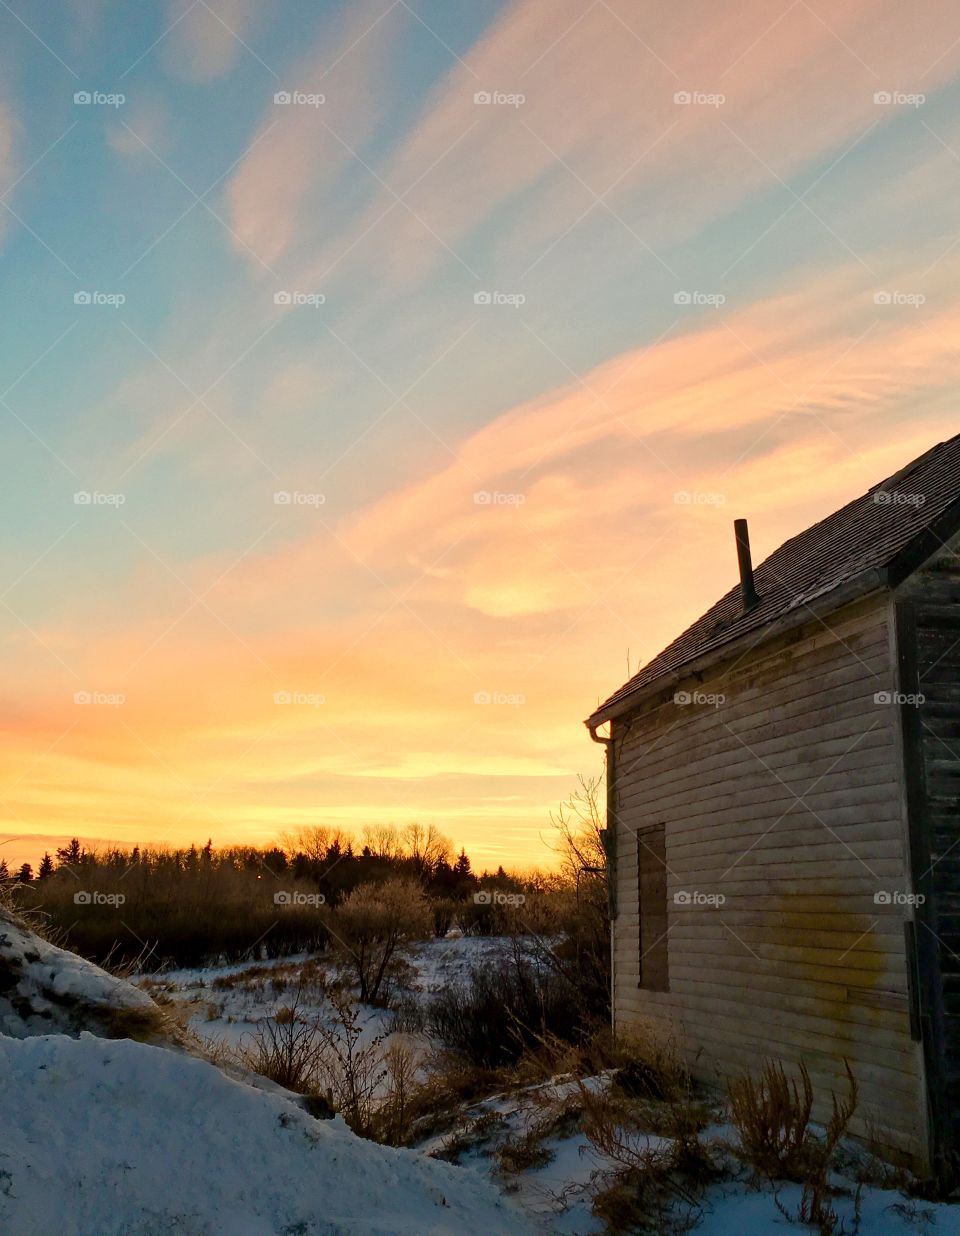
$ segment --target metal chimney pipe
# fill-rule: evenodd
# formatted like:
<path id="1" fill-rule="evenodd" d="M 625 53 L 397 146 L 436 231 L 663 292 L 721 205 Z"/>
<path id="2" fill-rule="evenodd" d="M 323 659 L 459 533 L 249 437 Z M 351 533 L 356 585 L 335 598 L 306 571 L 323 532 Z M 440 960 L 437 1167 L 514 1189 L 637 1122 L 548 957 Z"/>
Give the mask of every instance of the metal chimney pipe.
<path id="1" fill-rule="evenodd" d="M 744 613 L 750 611 L 761 601 L 755 587 L 749 538 L 748 524 L 746 519 L 735 519 L 734 526 L 737 550 L 743 608 Z"/>

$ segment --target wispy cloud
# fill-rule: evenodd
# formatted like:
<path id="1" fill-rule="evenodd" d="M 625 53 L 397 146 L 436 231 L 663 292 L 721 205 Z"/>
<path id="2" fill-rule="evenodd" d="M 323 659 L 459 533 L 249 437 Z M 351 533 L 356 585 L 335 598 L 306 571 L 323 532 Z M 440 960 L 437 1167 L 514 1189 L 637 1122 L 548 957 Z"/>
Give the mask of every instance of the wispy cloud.
<path id="1" fill-rule="evenodd" d="M 315 115 L 299 114 L 240 170 L 232 188 L 236 226 L 247 239 L 266 229 L 266 218 L 277 216 L 274 256 L 289 250 L 314 281 L 363 265 L 394 286 L 424 275 L 441 259 L 466 263 L 465 250 L 479 230 L 511 208 L 497 252 L 509 246 L 517 275 L 544 256 L 584 218 L 596 213 L 617 219 L 625 245 L 634 240 L 648 247 L 652 260 L 668 264 L 667 247 L 763 187 L 774 188 L 813 161 L 844 150 L 894 113 L 873 102 L 878 90 L 936 89 L 960 64 L 960 45 L 934 63 L 932 29 L 953 30 L 953 10 L 938 2 L 922 24 L 897 20 L 897 6 L 850 3 L 826 22 L 807 4 L 791 6 L 780 21 L 771 22 L 769 6 L 758 2 L 723 11 L 704 2 L 660 13 L 655 28 L 623 2 L 585 7 L 573 0 L 546 7 L 531 0 L 516 0 L 425 99 L 419 122 L 388 157 L 375 160 L 363 150 L 364 130 L 356 125 L 353 85 L 369 79 L 364 61 L 399 17 L 393 12 L 351 55 L 348 94 L 340 97 L 341 77 L 330 82 L 327 107 Z M 324 189 L 350 164 L 366 189 L 367 207 L 327 214 L 322 231 L 314 225 Z M 293 158 L 297 170 L 289 189 L 276 186 L 275 161 Z M 305 189 L 312 169 L 323 168 L 319 200 Z M 676 103 L 683 95 L 723 100 L 715 105 Z"/>
<path id="2" fill-rule="evenodd" d="M 383 118 L 389 105 L 383 84 L 393 36 L 403 11 L 384 0 L 365 0 L 328 22 L 318 46 L 285 72 L 276 92 L 317 96 L 318 103 L 269 104 L 248 155 L 231 178 L 227 194 L 232 224 L 240 241 L 271 264 L 294 247 L 318 240 L 351 204 L 342 175 L 354 162 L 353 155 Z"/>

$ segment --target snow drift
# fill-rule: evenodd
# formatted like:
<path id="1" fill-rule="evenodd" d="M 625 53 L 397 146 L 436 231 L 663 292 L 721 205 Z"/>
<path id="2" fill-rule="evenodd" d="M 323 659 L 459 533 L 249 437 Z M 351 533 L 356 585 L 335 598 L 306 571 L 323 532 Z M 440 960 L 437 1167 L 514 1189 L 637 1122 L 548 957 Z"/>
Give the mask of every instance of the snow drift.
<path id="1" fill-rule="evenodd" d="M 117 1037 L 126 1025 L 163 1040 L 163 1014 L 145 993 L 43 939 L 0 910 L 0 1162 L 0 1231 L 5 1236 L 369 1236 L 433 1236 L 476 1231 L 520 1236 L 533 1230 L 489 1180 L 413 1151 L 391 1149 L 357 1138 L 340 1119 L 316 1120 L 299 1106 L 300 1097 L 233 1076 L 177 1047 Z"/>
<path id="2" fill-rule="evenodd" d="M 126 1026 L 146 1032 L 164 1022 L 160 1010 L 145 993 L 73 953 L 50 944 L 0 908 L 0 1033 L 17 1038 L 52 1032 L 76 1035 L 84 1030 L 105 1034 L 117 1033 Z"/>
<path id="3" fill-rule="evenodd" d="M 0 1036 L 0 1126 L 6 1130 L 0 1154 L 0 1230 L 9 1236 L 150 1236 L 175 1232 L 180 1236 L 424 1236 L 481 1231 L 509 1236 L 532 1230 L 500 1197 L 492 1184 L 476 1175 L 414 1152 L 387 1148 L 356 1138 L 339 1119 L 316 1121 L 287 1099 L 255 1090 L 190 1055 L 132 1041 L 107 1041 L 85 1033 L 78 1039 L 55 1035 L 16 1040 Z"/>

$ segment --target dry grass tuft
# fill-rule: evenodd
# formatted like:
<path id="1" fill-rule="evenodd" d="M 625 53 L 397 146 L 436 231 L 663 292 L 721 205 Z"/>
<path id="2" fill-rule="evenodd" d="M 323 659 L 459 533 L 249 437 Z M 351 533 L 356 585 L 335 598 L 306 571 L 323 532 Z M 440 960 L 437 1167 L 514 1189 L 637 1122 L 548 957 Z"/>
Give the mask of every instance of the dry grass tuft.
<path id="1" fill-rule="evenodd" d="M 799 1064 L 799 1080 L 788 1078 L 781 1062 L 767 1061 L 758 1080 L 746 1074 L 732 1081 L 729 1088 L 732 1118 L 740 1139 L 740 1156 L 759 1175 L 773 1181 L 785 1179 L 802 1184 L 802 1195 L 796 1214 L 789 1214 L 778 1199 L 777 1206 L 787 1218 L 814 1228 L 823 1236 L 837 1236 L 846 1230 L 830 1200 L 837 1195 L 828 1178 L 837 1151 L 858 1105 L 859 1093 L 855 1077 L 845 1061 L 848 1092 L 844 1099 L 831 1094 L 831 1114 L 822 1137 L 810 1127 L 815 1094 L 805 1063 Z M 854 1226 L 859 1224 L 860 1196 L 862 1186 L 858 1186 L 854 1200 Z"/>
<path id="2" fill-rule="evenodd" d="M 802 1180 L 806 1167 L 810 1137 L 810 1124 L 814 1099 L 813 1087 L 806 1067 L 801 1061 L 799 1081 L 789 1078 L 780 1062 L 767 1060 L 758 1079 L 746 1073 L 732 1081 L 728 1087 L 732 1120 L 738 1132 L 742 1156 L 759 1174 L 771 1179 Z"/>

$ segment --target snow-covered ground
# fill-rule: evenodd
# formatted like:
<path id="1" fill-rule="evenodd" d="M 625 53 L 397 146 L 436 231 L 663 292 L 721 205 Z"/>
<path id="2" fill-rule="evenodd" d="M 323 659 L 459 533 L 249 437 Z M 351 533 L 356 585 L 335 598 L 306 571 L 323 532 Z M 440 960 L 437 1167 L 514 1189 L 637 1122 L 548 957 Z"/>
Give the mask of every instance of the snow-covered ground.
<path id="1" fill-rule="evenodd" d="M 19 1040 L 0 1038 L 0 1125 L 5 1131 L 0 1153 L 0 1230 L 7 1236 L 261 1236 L 423 1236 L 474 1232 L 531 1233 L 534 1227 L 484 1178 L 413 1151 L 389 1149 L 355 1137 L 340 1120 L 315 1120 L 290 1101 L 234 1081 L 204 1061 L 171 1050 L 130 1041 L 107 1041 L 85 1033 L 79 1040 L 56 1034 Z"/>
<path id="2" fill-rule="evenodd" d="M 393 1150 L 355 1137 L 341 1119 L 317 1120 L 303 1110 L 297 1097 L 234 1068 L 225 1072 L 168 1038 L 169 1024 L 149 995 L 184 1005 L 192 1028 L 215 1045 L 237 1046 L 298 992 L 305 1010 L 324 1011 L 322 984 L 335 977 L 330 961 L 305 957 L 174 972 L 141 980 L 138 989 L 41 940 L 0 912 L 0 1233 L 4 1236 L 409 1236 L 453 1236 L 468 1233 L 592 1236 L 604 1227 L 591 1213 L 590 1181 L 608 1166 L 579 1129 L 576 1081 L 561 1077 L 465 1107 L 457 1123 L 411 1150 Z M 752 1188 L 743 1169 L 733 1170 L 701 1198 L 695 1230 L 705 1236 L 763 1236 L 808 1230 L 790 1222 L 801 1198 L 797 1186 Z M 838 1176 L 834 1204 L 849 1233 L 873 1236 L 960 1233 L 960 1207 L 910 1202 L 892 1190 L 863 1186 L 859 1229 L 854 1225 L 855 1180 Z M 425 942 L 407 951 L 403 990 L 418 1001 L 464 977 L 471 965 L 494 965 L 511 947 L 499 939 L 464 938 Z M 365 1035 L 396 1033 L 389 1010 L 364 1010 Z M 715 1125 L 703 1137 L 719 1146 L 733 1138 L 730 1128 Z M 107 1036 L 130 1032 L 150 1042 Z"/>
<path id="3" fill-rule="evenodd" d="M 427 1154 L 453 1157 L 463 1172 L 494 1185 L 515 1201 L 536 1230 L 556 1236 L 592 1236 L 604 1227 L 591 1213 L 590 1179 L 611 1166 L 592 1147 L 573 1119 L 541 1140 L 544 1161 L 514 1172 L 503 1170 L 498 1153 L 504 1145 L 519 1142 L 532 1125 L 576 1095 L 575 1083 L 559 1080 L 471 1105 L 456 1128 L 425 1140 L 417 1149 Z M 149 979 L 148 986 L 189 1005 L 191 1029 L 208 1039 L 237 1045 L 249 1041 L 260 1020 L 272 1017 L 299 987 L 306 1013 L 323 1013 L 323 995 L 315 979 L 331 980 L 336 974 L 331 961 L 298 957 L 277 961 L 172 972 Z M 708 1236 L 762 1236 L 807 1230 L 791 1223 L 778 1206 L 795 1215 L 800 1199 L 800 1187 L 786 1184 L 775 1191 L 751 1187 L 744 1171 L 739 1179 L 729 1179 L 709 1190 L 700 1203 L 696 1232 Z M 495 965 L 509 954 L 511 943 L 496 937 L 454 937 L 423 942 L 405 950 L 402 990 L 420 1000 L 464 978 L 472 966 Z M 865 1185 L 860 1194 L 860 1236 L 916 1236 L 917 1232 L 960 1235 L 960 1207 L 911 1202 L 895 1192 Z M 377 1034 L 392 1038 L 393 1014 L 388 1010 L 363 1009 L 365 1041 Z M 850 1195 L 836 1197 L 834 1204 L 852 1234 L 856 1183 L 838 1176 L 835 1183 Z M 722 1148 L 732 1140 L 732 1131 L 718 1126 L 706 1135 Z"/>
<path id="4" fill-rule="evenodd" d="M 330 958 L 302 956 L 171 971 L 137 980 L 144 990 L 175 1001 L 188 1011 L 190 1028 L 204 1039 L 240 1048 L 250 1042 L 260 1022 L 273 1018 L 280 1007 L 289 1007 L 295 997 L 304 1016 L 323 1016 L 328 1009 L 321 985 L 339 977 L 338 968 Z M 405 949 L 401 958 L 402 977 L 394 986 L 394 993 L 423 1001 L 432 994 L 464 979 L 471 967 L 496 964 L 506 956 L 512 943 L 500 937 L 474 937 L 452 934 L 447 938 L 424 941 Z M 393 1035 L 395 1015 L 388 1009 L 359 1006 L 359 1015 L 364 1028 L 363 1043 L 376 1035 Z"/>
<path id="5" fill-rule="evenodd" d="M 528 1219 L 486 1179 L 412 1150 L 394 1150 L 357 1138 L 340 1119 L 315 1120 L 292 1097 L 255 1087 L 174 1046 L 99 1037 L 115 1012 L 140 1014 L 146 1026 L 163 1024 L 157 1008 L 144 992 L 49 944 L 0 911 L 0 973 L 4 995 L 0 1010 L 0 1231 L 5 1236 L 358 1236 L 447 1236 L 451 1233 L 482 1231 L 520 1236 L 536 1231 Z"/>
<path id="6" fill-rule="evenodd" d="M 565 1100 L 576 1098 L 577 1084 L 560 1078 L 514 1095 L 496 1097 L 469 1108 L 470 1122 L 486 1129 L 483 1142 L 472 1144 L 464 1133 L 465 1148 L 455 1158 L 462 1167 L 500 1183 L 541 1230 L 555 1236 L 593 1236 L 604 1231 L 604 1226 L 591 1212 L 591 1180 L 612 1167 L 578 1128 L 559 1129 L 541 1141 L 548 1160 L 510 1177 L 508 1183 L 496 1167 L 498 1149 L 519 1139 L 546 1112 L 561 1110 Z M 802 1192 L 799 1184 L 755 1185 L 746 1169 L 737 1167 L 731 1151 L 736 1139 L 732 1127 L 717 1124 L 704 1131 L 702 1138 L 736 1174 L 710 1188 L 692 1208 L 679 1207 L 677 1214 L 689 1217 L 695 1236 L 785 1236 L 813 1230 L 790 1219 L 798 1213 Z M 953 1236 L 960 1231 L 960 1205 L 913 1201 L 894 1190 L 865 1185 L 859 1189 L 855 1179 L 834 1172 L 830 1178 L 838 1193 L 829 1200 L 838 1217 L 837 1236 Z M 456 1143 L 457 1134 L 436 1137 L 418 1147 L 435 1154 Z M 654 1151 L 669 1148 L 669 1139 L 650 1134 L 643 1147 Z M 601 1084 L 598 1078 L 585 1083 L 593 1089 Z M 864 1152 L 851 1151 L 851 1157 L 869 1158 Z"/>

